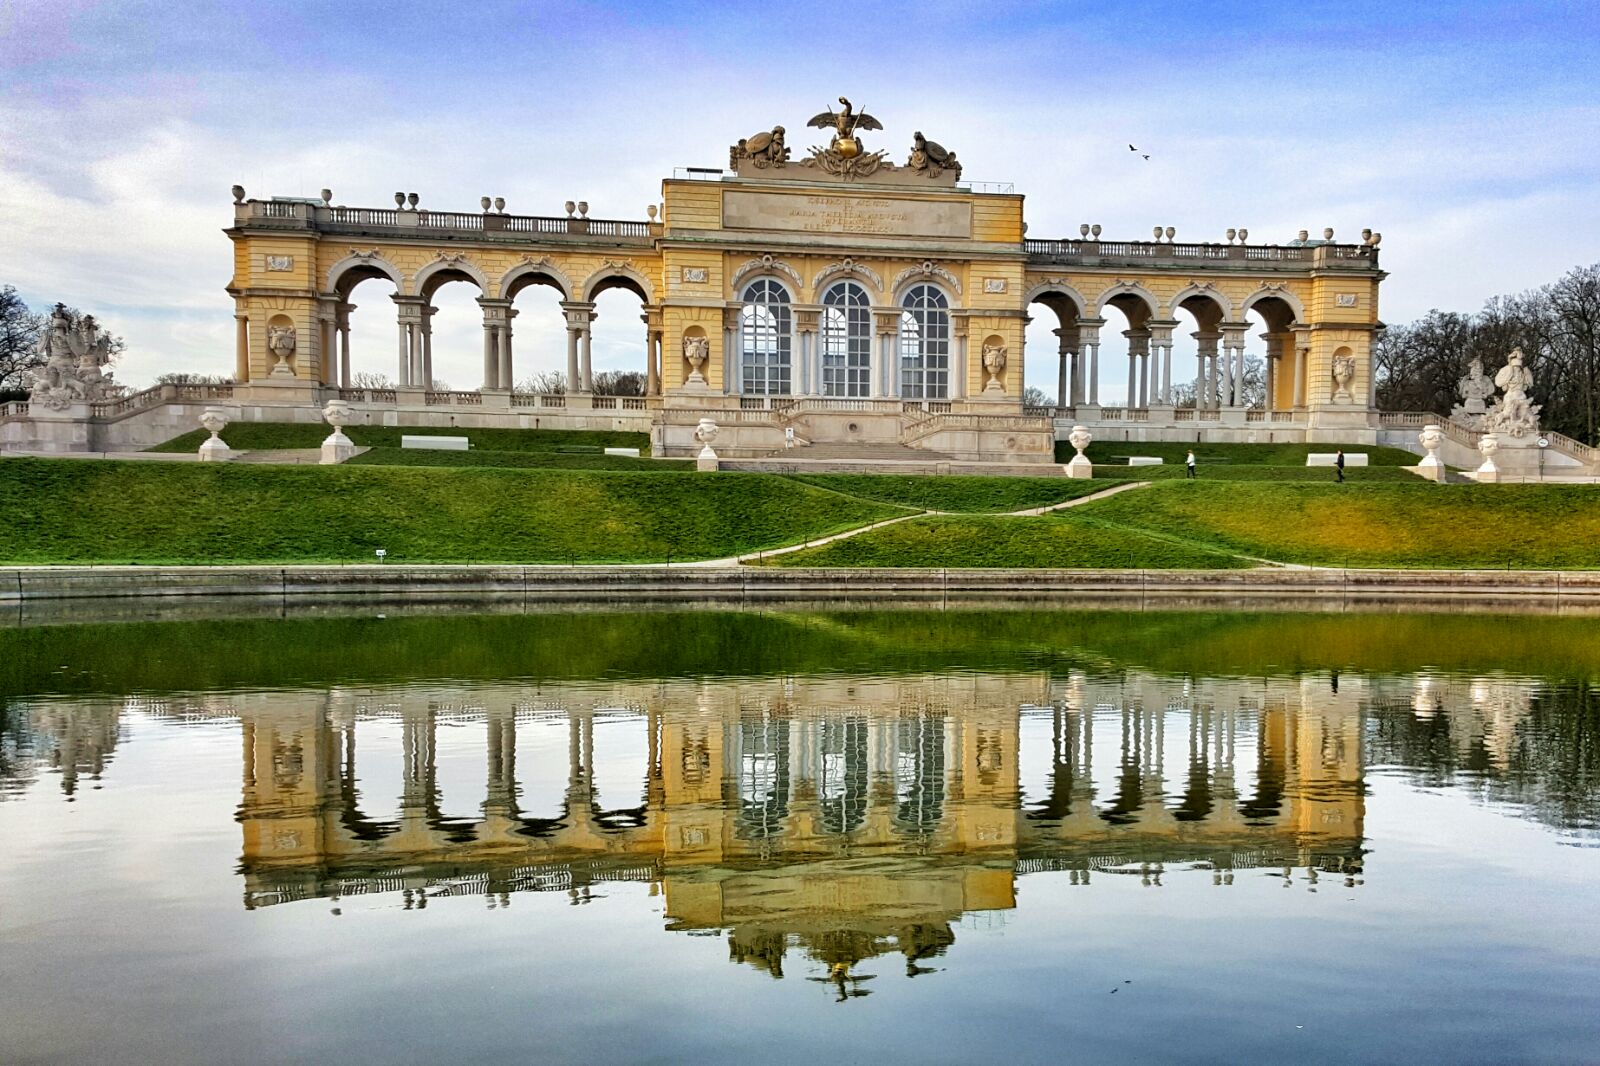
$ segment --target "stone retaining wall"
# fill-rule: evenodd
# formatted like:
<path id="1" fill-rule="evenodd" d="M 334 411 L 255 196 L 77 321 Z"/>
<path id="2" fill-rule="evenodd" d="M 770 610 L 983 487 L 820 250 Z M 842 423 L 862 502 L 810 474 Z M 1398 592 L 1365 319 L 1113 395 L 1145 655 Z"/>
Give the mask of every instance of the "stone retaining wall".
<path id="1" fill-rule="evenodd" d="M 1103 597 L 1116 600 L 1188 601 L 1194 607 L 1220 606 L 1219 600 L 1335 600 L 1346 603 L 1412 601 L 1518 610 L 1533 604 L 1600 606 L 1600 571 L 1452 571 L 1255 569 L 1243 571 L 829 569 L 684 566 L 633 567 L 497 566 L 77 567 L 0 569 L 0 603 L 120 598 L 270 596 L 296 600 L 346 597 L 454 598 L 516 598 L 549 602 L 647 600 L 754 602 L 802 600 L 998 600 Z"/>

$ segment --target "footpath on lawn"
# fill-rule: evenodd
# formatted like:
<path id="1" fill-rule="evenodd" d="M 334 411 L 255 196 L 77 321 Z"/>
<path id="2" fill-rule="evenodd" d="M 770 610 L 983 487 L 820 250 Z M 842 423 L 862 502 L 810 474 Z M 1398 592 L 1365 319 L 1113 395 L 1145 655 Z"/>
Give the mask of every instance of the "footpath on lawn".
<path id="1" fill-rule="evenodd" d="M 0 461 L 0 563 L 13 565 L 370 563 L 381 547 L 391 563 L 652 564 L 736 559 L 787 567 L 1047 568 L 1217 570 L 1272 565 L 1387 568 L 1600 569 L 1600 487 L 1535 485 L 1305 484 L 1164 481 L 1138 487 L 1069 479 L 766 474 L 372 466 L 310 467 L 96 462 L 16 458 Z M 1042 514 L 1012 514 L 1081 500 L 1081 504 Z M 819 539 L 859 530 L 847 538 L 805 548 Z"/>

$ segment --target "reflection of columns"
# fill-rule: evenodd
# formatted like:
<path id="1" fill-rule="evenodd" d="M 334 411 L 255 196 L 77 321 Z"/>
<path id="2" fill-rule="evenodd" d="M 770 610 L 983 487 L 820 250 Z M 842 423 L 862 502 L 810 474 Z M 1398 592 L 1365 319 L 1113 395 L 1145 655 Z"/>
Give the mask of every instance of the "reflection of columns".
<path id="1" fill-rule="evenodd" d="M 1150 330 L 1141 328 L 1127 330 L 1122 333 L 1128 341 L 1129 361 L 1129 392 L 1127 406 L 1141 408 L 1148 407 L 1149 383 L 1149 348 L 1151 336 Z"/>
<path id="2" fill-rule="evenodd" d="M 1242 323 L 1223 324 L 1222 331 L 1222 343 L 1232 382 L 1231 405 L 1237 407 L 1246 406 L 1245 385 L 1244 340 L 1246 325 Z"/>
<path id="3" fill-rule="evenodd" d="M 426 383 L 422 381 L 422 325 L 425 303 L 421 298 L 396 295 L 391 297 L 398 306 L 398 369 L 401 387 L 426 387 Z"/>
<path id="4" fill-rule="evenodd" d="M 1154 349 L 1154 359 L 1152 389 L 1152 397 L 1159 405 L 1170 405 L 1172 401 L 1171 367 L 1172 361 L 1173 329 L 1179 324 L 1175 321 L 1147 322 L 1151 338 L 1150 342 Z"/>
<path id="5" fill-rule="evenodd" d="M 1087 374 L 1088 378 L 1087 399 L 1088 404 L 1098 406 L 1099 402 L 1098 395 L 1099 366 L 1098 361 L 1100 343 L 1099 338 L 1099 331 L 1104 321 L 1100 319 L 1080 319 L 1078 324 L 1079 328 L 1079 345 L 1080 359 L 1085 352 L 1088 357 Z"/>
<path id="6" fill-rule="evenodd" d="M 236 357 L 235 384 L 246 384 L 250 379 L 249 334 L 248 315 L 244 311 L 236 312 Z"/>
<path id="7" fill-rule="evenodd" d="M 1196 386 L 1197 406 L 1202 409 L 1210 409 L 1217 406 L 1217 353 L 1218 343 L 1222 336 L 1221 332 L 1201 330 L 1191 334 L 1197 344 L 1198 366 L 1198 374 Z"/>
<path id="8" fill-rule="evenodd" d="M 350 351 L 350 314 L 356 307 L 346 302 L 342 302 L 337 305 L 336 313 L 337 317 L 336 326 L 339 338 L 339 372 L 338 379 L 341 387 L 350 389 L 352 382 Z"/>

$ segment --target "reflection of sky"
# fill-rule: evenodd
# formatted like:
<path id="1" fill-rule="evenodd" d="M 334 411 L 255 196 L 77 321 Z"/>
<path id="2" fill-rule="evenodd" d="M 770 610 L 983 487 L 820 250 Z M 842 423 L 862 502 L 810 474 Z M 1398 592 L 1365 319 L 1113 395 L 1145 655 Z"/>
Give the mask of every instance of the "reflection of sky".
<path id="1" fill-rule="evenodd" d="M 504 196 L 512 213 L 559 214 L 563 200 L 588 200 L 593 217 L 640 219 L 674 165 L 722 166 L 731 141 L 782 121 L 800 152 L 815 142 L 802 122 L 843 92 L 886 122 L 877 144 L 901 153 L 916 129 L 958 151 L 972 179 L 1013 181 L 1027 197 L 1033 236 L 1076 234 L 1079 222 L 1102 222 L 1109 238 L 1140 239 L 1156 224 L 1177 226 L 1180 239 L 1217 239 L 1239 225 L 1263 242 L 1330 225 L 1347 238 L 1369 225 L 1385 233 L 1385 319 L 1401 322 L 1434 307 L 1474 309 L 1484 298 L 1541 283 L 1595 254 L 1584 238 L 1600 227 L 1596 66 L 1600 6 L 1454 0 L 1399 5 L 1369 0 L 1282 5 L 1240 0 L 1208 5 L 903 2 L 854 6 L 709 2 L 440 5 L 218 4 L 23 0 L 0 11 L 0 125 L 9 135 L 0 168 L 0 280 L 13 281 L 35 305 L 59 298 L 93 310 L 131 341 L 123 377 L 143 382 L 162 370 L 231 371 L 227 187 L 239 181 L 254 195 L 335 193 L 336 203 L 385 207 L 396 189 L 420 192 L 422 206 L 472 211 L 481 195 Z M 476 385 L 481 371 L 480 315 L 466 286 L 445 287 L 435 337 L 437 374 L 459 388 Z M 594 342 L 596 369 L 638 368 L 643 337 L 633 297 L 603 298 Z M 393 312 L 375 286 L 361 287 L 353 333 L 356 369 L 395 373 Z M 563 368 L 563 330 L 552 301 L 526 300 L 516 326 L 519 373 Z M 1049 314 L 1029 329 L 1028 380 L 1054 392 Z M 1104 350 L 1103 397 L 1121 395 L 1116 322 Z M 1183 327 L 1174 377 L 1193 346 Z"/>

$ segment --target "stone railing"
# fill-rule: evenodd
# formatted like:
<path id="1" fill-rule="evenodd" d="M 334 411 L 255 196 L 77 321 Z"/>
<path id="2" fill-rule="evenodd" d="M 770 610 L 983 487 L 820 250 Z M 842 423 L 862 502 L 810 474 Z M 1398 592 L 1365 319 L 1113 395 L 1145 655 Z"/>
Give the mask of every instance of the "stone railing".
<path id="1" fill-rule="evenodd" d="M 554 409 L 564 409 L 567 405 L 567 398 L 564 394 L 552 393 L 524 393 L 514 392 L 511 396 L 511 407 Z"/>
<path id="2" fill-rule="evenodd" d="M 1015 415 L 964 413 L 948 413 L 927 416 L 902 429 L 901 444 L 912 446 L 938 433 L 951 430 L 966 430 L 1000 432 L 1039 432 L 1054 435 L 1054 424 L 1052 418 Z"/>
<path id="3" fill-rule="evenodd" d="M 338 398 L 349 402 L 379 404 L 395 404 L 397 400 L 396 390 L 391 388 L 339 388 L 337 392 Z"/>
<path id="4" fill-rule="evenodd" d="M 483 396 L 481 392 L 471 391 L 430 391 L 425 394 L 425 404 L 430 405 L 463 406 L 481 406 L 483 402 Z"/>
<path id="5" fill-rule="evenodd" d="M 0 420 L 28 417 L 30 408 L 28 400 L 19 400 L 0 404 Z"/>
<path id="6" fill-rule="evenodd" d="M 1323 243 L 1291 246 L 1160 242 L 1120 242 L 1066 239 L 1025 239 L 1023 244 L 1030 263 L 1093 266 L 1169 266 L 1175 269 L 1194 267 L 1198 261 L 1206 266 L 1250 271 L 1275 270 L 1299 271 L 1318 269 L 1377 271 L 1379 250 L 1373 246 Z"/>
<path id="7" fill-rule="evenodd" d="M 164 390 L 172 387 L 158 385 L 109 401 L 90 404 L 91 417 L 102 419 L 116 419 L 160 405 L 165 399 Z"/>
<path id="8" fill-rule="evenodd" d="M 237 225 L 267 228 L 370 232 L 375 231 L 412 230 L 421 233 L 444 233 L 492 236 L 503 235 L 516 239 L 555 237 L 602 238 L 621 244 L 650 245 L 663 231 L 661 224 L 641 221 L 593 219 L 574 216 L 522 216 L 493 212 L 459 212 L 409 208 L 355 208 L 292 200 L 248 200 L 235 204 L 235 221 Z"/>
<path id="9" fill-rule="evenodd" d="M 1582 461 L 1588 465 L 1600 467 L 1600 449 L 1583 443 L 1556 432 L 1544 432 L 1543 436 L 1550 441 L 1551 447 Z"/>

